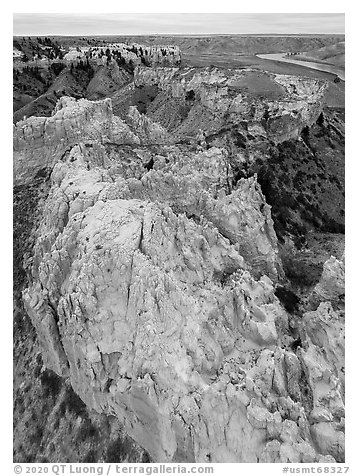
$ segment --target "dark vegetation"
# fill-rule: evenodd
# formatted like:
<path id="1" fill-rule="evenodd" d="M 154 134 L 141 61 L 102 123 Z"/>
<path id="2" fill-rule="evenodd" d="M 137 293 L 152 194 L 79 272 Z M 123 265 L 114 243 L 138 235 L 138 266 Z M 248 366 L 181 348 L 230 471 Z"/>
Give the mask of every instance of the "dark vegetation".
<path id="1" fill-rule="evenodd" d="M 56 374 L 50 370 L 46 370 L 40 374 L 40 380 L 44 390 L 44 396 L 47 397 L 56 397 L 60 391 L 61 389 L 62 383 L 62 379 Z"/>
<path id="2" fill-rule="evenodd" d="M 70 72 L 75 78 L 82 72 L 86 73 L 89 81 L 94 75 L 94 70 L 93 65 L 89 62 L 88 57 L 86 61 L 84 61 L 80 60 L 79 62 L 75 63 L 71 63 L 70 70 Z"/>
<path id="3" fill-rule="evenodd" d="M 290 233 L 296 237 L 298 246 L 301 238 L 311 230 L 318 230 L 323 232 L 344 233 L 344 164 L 341 159 L 344 155 L 344 135 L 335 124 L 340 122 L 326 110 L 327 121 L 322 114 L 312 128 L 305 127 L 301 133 L 302 141 L 288 140 L 277 146 L 271 146 L 269 160 L 258 169 L 258 180 L 268 203 L 272 206 L 272 213 L 278 237 L 282 239 L 286 233 Z"/>
<path id="4" fill-rule="evenodd" d="M 275 289 L 275 294 L 278 298 L 286 310 L 290 313 L 297 312 L 300 301 L 299 297 L 294 293 L 292 291 L 281 286 L 277 286 L 276 291 Z"/>
<path id="5" fill-rule="evenodd" d="M 95 74 L 95 70 L 93 66 L 88 59 L 85 61 L 80 60 L 79 62 L 73 63 L 67 68 L 75 81 L 76 88 L 73 87 L 71 88 L 76 90 L 73 95 L 73 97 L 81 97 L 85 96 L 85 92 L 88 85 L 91 80 Z M 71 82 L 67 81 L 69 84 Z"/>
<path id="6" fill-rule="evenodd" d="M 24 371 L 25 389 L 15 391 L 14 400 L 14 461 L 23 463 L 46 462 L 96 462 L 100 461 L 117 462 L 150 462 L 148 454 L 142 450 L 128 437 L 123 435 L 116 426 L 112 428 L 111 419 L 105 416 L 89 412 L 82 401 L 73 390 L 71 386 L 53 372 L 49 370 L 43 370 L 40 353 L 35 360 L 34 354 L 28 353 L 26 363 L 27 367 Z"/>
<path id="7" fill-rule="evenodd" d="M 39 216 L 37 212 L 39 201 L 47 196 L 49 185 L 45 177 L 38 177 L 31 185 L 14 187 L 13 220 L 13 280 L 14 302 L 19 305 L 19 310 L 22 310 L 22 304 L 21 293 L 27 283 L 26 273 L 24 269 L 23 262 L 30 254 L 34 243 L 34 238 L 31 232 L 32 228 L 37 225 Z M 18 330 L 17 325 L 21 330 L 22 326 L 22 318 L 21 313 L 15 313 L 14 330 Z M 17 332 L 14 332 L 14 336 L 17 337 Z"/>
<path id="8" fill-rule="evenodd" d="M 49 60 L 62 60 L 64 56 L 64 50 L 61 46 L 58 40 L 52 39 L 48 37 L 26 37 L 18 38 L 13 39 L 13 46 L 23 53 L 22 61 L 26 62 L 35 59 L 41 59 L 45 58 Z"/>
<path id="9" fill-rule="evenodd" d="M 120 461 L 130 461 L 133 451 L 133 446 L 132 442 L 128 437 L 123 438 L 117 438 L 115 441 L 111 442 L 107 449 L 105 460 L 106 463 L 114 463 Z M 141 462 L 144 463 L 149 463 L 150 461 L 149 455 L 146 453 L 144 453 L 143 458 Z"/>
<path id="10" fill-rule="evenodd" d="M 77 99 L 85 96 L 86 88 L 95 74 L 95 70 L 88 60 L 67 65 L 55 62 L 48 67 L 26 66 L 21 71 L 14 68 L 13 72 L 14 122 L 21 120 L 24 116 L 29 117 L 34 115 L 41 116 L 50 116 L 58 99 L 64 95 L 74 97 Z"/>
<path id="11" fill-rule="evenodd" d="M 69 387 L 66 392 L 66 396 L 61 403 L 59 407 L 59 415 L 65 415 L 66 411 L 75 415 L 80 416 L 87 416 L 87 411 L 86 407 L 84 403 L 76 393 Z"/>
<path id="12" fill-rule="evenodd" d="M 185 96 L 186 101 L 193 101 L 195 98 L 195 92 L 193 90 L 189 90 L 186 94 L 186 98 Z"/>
<path id="13" fill-rule="evenodd" d="M 133 104 L 137 106 L 138 111 L 143 114 L 147 113 L 147 108 L 149 104 L 153 102 L 157 95 L 159 90 L 157 85 L 151 85 L 149 86 L 140 86 L 135 89 L 133 95 Z"/>
<path id="14" fill-rule="evenodd" d="M 34 97 L 37 97 L 45 93 L 53 84 L 55 80 L 64 69 L 68 69 L 65 64 L 53 62 L 48 68 L 44 68 L 37 66 L 24 66 L 21 70 L 14 68 L 13 71 L 13 88 L 15 92 L 26 93 Z M 92 65 L 88 61 L 84 62 L 81 61 L 70 65 L 69 70 L 72 76 L 77 80 L 81 82 L 85 81 L 88 83 L 95 73 Z"/>
<path id="15" fill-rule="evenodd" d="M 53 63 L 48 69 L 44 69 L 37 66 L 26 66 L 19 70 L 15 68 L 13 70 L 13 87 L 14 91 L 28 94 L 34 97 L 36 97 L 42 94 L 50 87 L 57 75 L 61 72 L 64 67 L 63 63 Z"/>

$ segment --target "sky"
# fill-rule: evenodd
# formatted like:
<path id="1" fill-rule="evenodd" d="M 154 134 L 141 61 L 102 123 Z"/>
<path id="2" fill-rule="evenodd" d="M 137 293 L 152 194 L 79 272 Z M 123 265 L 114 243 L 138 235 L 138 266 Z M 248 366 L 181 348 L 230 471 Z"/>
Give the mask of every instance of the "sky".
<path id="1" fill-rule="evenodd" d="M 344 33 L 344 13 L 338 13 L 111 13 L 13 13 L 13 34 L 17 36 L 48 35 L 138 35 L 161 34 L 294 34 Z"/>

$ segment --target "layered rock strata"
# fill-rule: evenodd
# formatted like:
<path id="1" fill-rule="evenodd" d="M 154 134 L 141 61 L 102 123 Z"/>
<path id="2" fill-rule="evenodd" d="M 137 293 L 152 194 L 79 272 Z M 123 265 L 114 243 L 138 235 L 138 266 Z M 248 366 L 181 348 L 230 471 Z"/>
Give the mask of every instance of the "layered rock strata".
<path id="1" fill-rule="evenodd" d="M 180 69 L 176 68 L 143 68 L 139 67 L 135 69 L 134 81 L 135 87 L 157 86 L 161 92 L 148 110 L 154 119 L 173 129 L 178 137 L 190 135 L 190 126 L 194 120 L 209 136 L 224 123 L 247 121 L 247 127 L 254 127 L 262 134 L 277 143 L 293 138 L 297 138 L 304 127 L 315 122 L 321 110 L 327 85 L 324 81 L 257 71 L 249 68 L 241 70 L 222 70 L 215 68 L 207 68 L 199 71 L 195 68 Z M 184 116 L 184 120 L 178 123 L 170 124 L 165 108 L 178 108 L 178 101 L 181 105 L 180 113 Z M 183 102 L 187 110 L 184 115 Z"/>

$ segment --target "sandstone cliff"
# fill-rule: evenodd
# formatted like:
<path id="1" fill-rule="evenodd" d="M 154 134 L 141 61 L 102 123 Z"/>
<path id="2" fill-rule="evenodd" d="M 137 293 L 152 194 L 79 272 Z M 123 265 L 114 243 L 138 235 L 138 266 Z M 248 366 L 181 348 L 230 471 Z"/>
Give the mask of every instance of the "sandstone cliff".
<path id="1" fill-rule="evenodd" d="M 112 58 L 116 58 L 126 64 L 139 65 L 144 63 L 148 66 L 156 66 L 160 65 L 171 66 L 178 66 L 181 62 L 181 52 L 178 46 L 170 45 L 145 45 L 134 42 L 130 44 L 126 43 L 108 43 L 103 46 L 87 47 L 83 47 L 78 50 L 73 48 L 65 55 L 64 59 L 70 62 L 85 60 L 86 58 L 90 58 L 92 62 L 100 64 L 106 64 L 108 59 Z"/>
<path id="2" fill-rule="evenodd" d="M 32 117 L 26 120 L 18 122 L 14 127 L 14 167 L 15 183 L 22 183 L 30 181 L 38 174 L 50 169 L 72 146 L 80 141 L 87 143 L 97 141 L 105 143 L 134 145 L 141 144 L 144 140 L 146 144 L 157 143 L 165 143 L 170 141 L 167 133 L 159 124 L 154 124 L 147 117 L 143 117 L 134 109 L 128 114 L 128 124 L 112 114 L 112 105 L 109 99 L 101 101 L 89 101 L 82 99 L 77 101 L 72 98 L 64 97 L 59 100 L 51 117 Z"/>
<path id="3" fill-rule="evenodd" d="M 24 184 L 45 168 L 50 174 L 51 187 L 38 230 L 33 255 L 26 263 L 30 286 L 23 293 L 24 304 L 40 339 L 45 365 L 70 381 L 73 388 L 90 409 L 117 417 L 129 435 L 150 453 L 154 461 L 221 462 L 319 462 L 344 461 L 343 319 L 327 302 L 304 314 L 299 347 L 290 329 L 292 319 L 274 293 L 282 272 L 271 214 L 255 176 L 235 182 L 226 149 L 194 147 L 174 143 L 173 135 L 132 107 L 124 120 L 112 115 L 111 100 L 92 102 L 62 98 L 51 118 L 31 118 L 15 125 L 15 179 Z M 165 83 L 180 95 L 193 89 L 209 109 L 237 112 L 236 101 L 218 102 L 221 86 L 210 89 L 211 76 L 171 81 L 178 71 L 167 69 Z M 306 94 L 316 94 L 315 99 L 303 101 L 297 114 L 305 121 L 313 120 L 322 85 L 318 84 Z M 296 94 L 291 78 L 275 78 L 292 97 Z M 329 289 L 330 272 L 323 275 L 321 288 Z M 227 78 L 220 79 L 215 72 L 215 83 L 227 84 Z"/>
<path id="4" fill-rule="evenodd" d="M 327 84 L 323 81 L 257 71 L 249 68 L 241 70 L 223 70 L 215 68 L 207 68 L 200 70 L 193 68 L 158 68 L 152 69 L 139 67 L 135 70 L 134 83 L 137 88 L 155 84 L 161 92 L 147 111 L 151 117 L 175 132 L 178 137 L 189 136 L 193 133 L 190 129 L 195 121 L 196 128 L 204 129 L 207 136 L 214 133 L 224 124 L 246 122 L 248 127 L 260 128 L 260 133 L 277 143 L 292 138 L 297 138 L 303 127 L 311 125 L 317 118 L 321 110 Z M 176 108 L 183 119 L 178 123 L 170 124 L 170 116 L 164 112 Z M 187 110 L 180 114 L 183 108 Z"/>

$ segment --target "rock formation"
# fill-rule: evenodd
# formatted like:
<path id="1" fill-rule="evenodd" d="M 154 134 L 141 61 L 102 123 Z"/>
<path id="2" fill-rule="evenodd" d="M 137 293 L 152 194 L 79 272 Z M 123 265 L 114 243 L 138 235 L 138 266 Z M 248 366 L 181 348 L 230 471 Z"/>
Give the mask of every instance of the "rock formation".
<path id="1" fill-rule="evenodd" d="M 311 398 L 312 409 L 310 415 L 312 436 L 318 450 L 324 454 L 330 454 L 338 461 L 344 461 L 344 430 L 345 426 L 344 393 L 344 319 L 341 313 L 335 312 L 329 302 L 319 304 L 318 310 L 304 314 L 304 323 L 307 339 L 307 348 L 301 351 L 301 359 L 307 375 L 308 385 L 312 393 Z"/>
<path id="2" fill-rule="evenodd" d="M 144 62 L 148 66 L 156 66 L 160 65 L 173 66 L 178 66 L 181 62 L 181 53 L 178 46 L 170 45 L 146 45 L 135 43 L 130 44 L 122 43 L 109 43 L 104 46 L 88 47 L 83 47 L 78 49 L 72 48 L 63 58 L 69 62 L 85 60 L 87 58 L 91 58 L 91 61 L 101 64 L 106 64 L 108 58 L 113 56 L 124 60 L 127 64 L 131 63 L 136 66 L 140 65 Z"/>
<path id="3" fill-rule="evenodd" d="M 344 232 L 344 177 L 342 163 L 344 159 L 344 119 L 338 111 L 322 109 L 327 85 L 324 81 L 258 71 L 250 68 L 236 70 L 212 68 L 136 68 L 134 78 L 134 86 L 113 98 L 116 114 L 122 114 L 130 97 L 147 116 L 170 131 L 177 142 L 185 144 L 195 144 L 204 149 L 216 147 L 227 150 L 227 161 L 230 165 L 234 184 L 240 179 L 252 176 L 256 173 L 266 199 L 272 207 L 272 213 L 279 236 L 289 230 L 296 234 L 300 234 L 309 227 L 317 227 L 326 232 Z"/>
<path id="4" fill-rule="evenodd" d="M 72 98 L 64 97 L 59 100 L 51 117 L 32 117 L 26 120 L 18 122 L 14 127 L 14 150 L 15 158 L 14 163 L 15 183 L 25 183 L 44 170 L 49 169 L 75 144 L 81 141 L 88 143 L 96 141 L 118 145 L 134 145 L 143 143 L 143 137 L 147 144 L 168 142 L 168 134 L 160 125 L 152 123 L 148 118 L 140 116 L 137 111 L 133 109 L 128 116 L 129 125 L 112 114 L 111 100 L 95 101 L 89 101 L 82 99 L 77 101 Z"/>
<path id="5" fill-rule="evenodd" d="M 325 302 L 303 316 L 298 347 L 290 329 L 290 317 L 274 293 L 283 274 L 271 214 L 255 175 L 235 182 L 226 150 L 175 143 L 175 136 L 132 107 L 124 120 L 112 115 L 111 100 L 91 101 L 62 98 L 51 118 L 30 118 L 15 125 L 15 180 L 24 185 L 44 169 L 50 174 L 51 188 L 38 229 L 33 255 L 25 262 L 30 284 L 23 294 L 24 304 L 41 342 L 45 366 L 70 379 L 72 387 L 89 408 L 117 417 L 128 434 L 158 462 L 319 462 L 344 461 L 344 375 L 341 313 Z M 139 70 L 134 81 L 148 84 L 153 80 L 161 89 L 170 88 L 173 97 L 186 95 L 192 89 L 206 109 L 222 114 L 249 114 L 246 99 L 227 98 L 229 84 L 241 80 L 238 72 L 229 79 L 216 72 L 184 76 L 175 69 Z M 275 77 L 275 81 L 294 99 L 285 102 L 285 109 L 300 122 L 314 120 L 324 84 L 299 84 L 291 77 Z M 329 281 L 337 268 L 332 264 L 325 267 L 318 293 L 326 302 L 339 289 Z M 274 140 L 294 134 L 297 126 L 286 129 L 280 125 L 271 133 Z M 256 124 L 265 117 L 258 100 L 251 113 Z M 283 121 L 282 103 L 274 101 L 278 121 Z"/>
<path id="6" fill-rule="evenodd" d="M 134 83 L 137 88 L 156 84 L 161 92 L 148 111 L 152 118 L 173 130 L 178 137 L 189 136 L 193 121 L 209 135 L 220 128 L 220 124 L 247 122 L 247 127 L 256 128 L 262 134 L 275 142 L 282 142 L 290 138 L 297 138 L 303 127 L 310 125 L 316 120 L 322 108 L 322 104 L 327 84 L 322 81 L 256 71 L 249 68 L 241 70 L 222 70 L 215 68 L 200 70 L 193 68 L 139 68 L 135 69 Z M 189 110 L 181 123 L 171 127 L 166 109 L 178 107 L 178 102 L 186 105 Z M 189 102 L 196 100 L 192 108 Z"/>
<path id="7" fill-rule="evenodd" d="M 324 263 L 323 270 L 321 278 L 319 282 L 315 287 L 313 291 L 314 296 L 321 301 L 337 301 L 340 297 L 344 296 L 345 290 L 345 280 L 344 257 L 342 261 L 338 260 L 333 256 L 328 260 Z"/>

